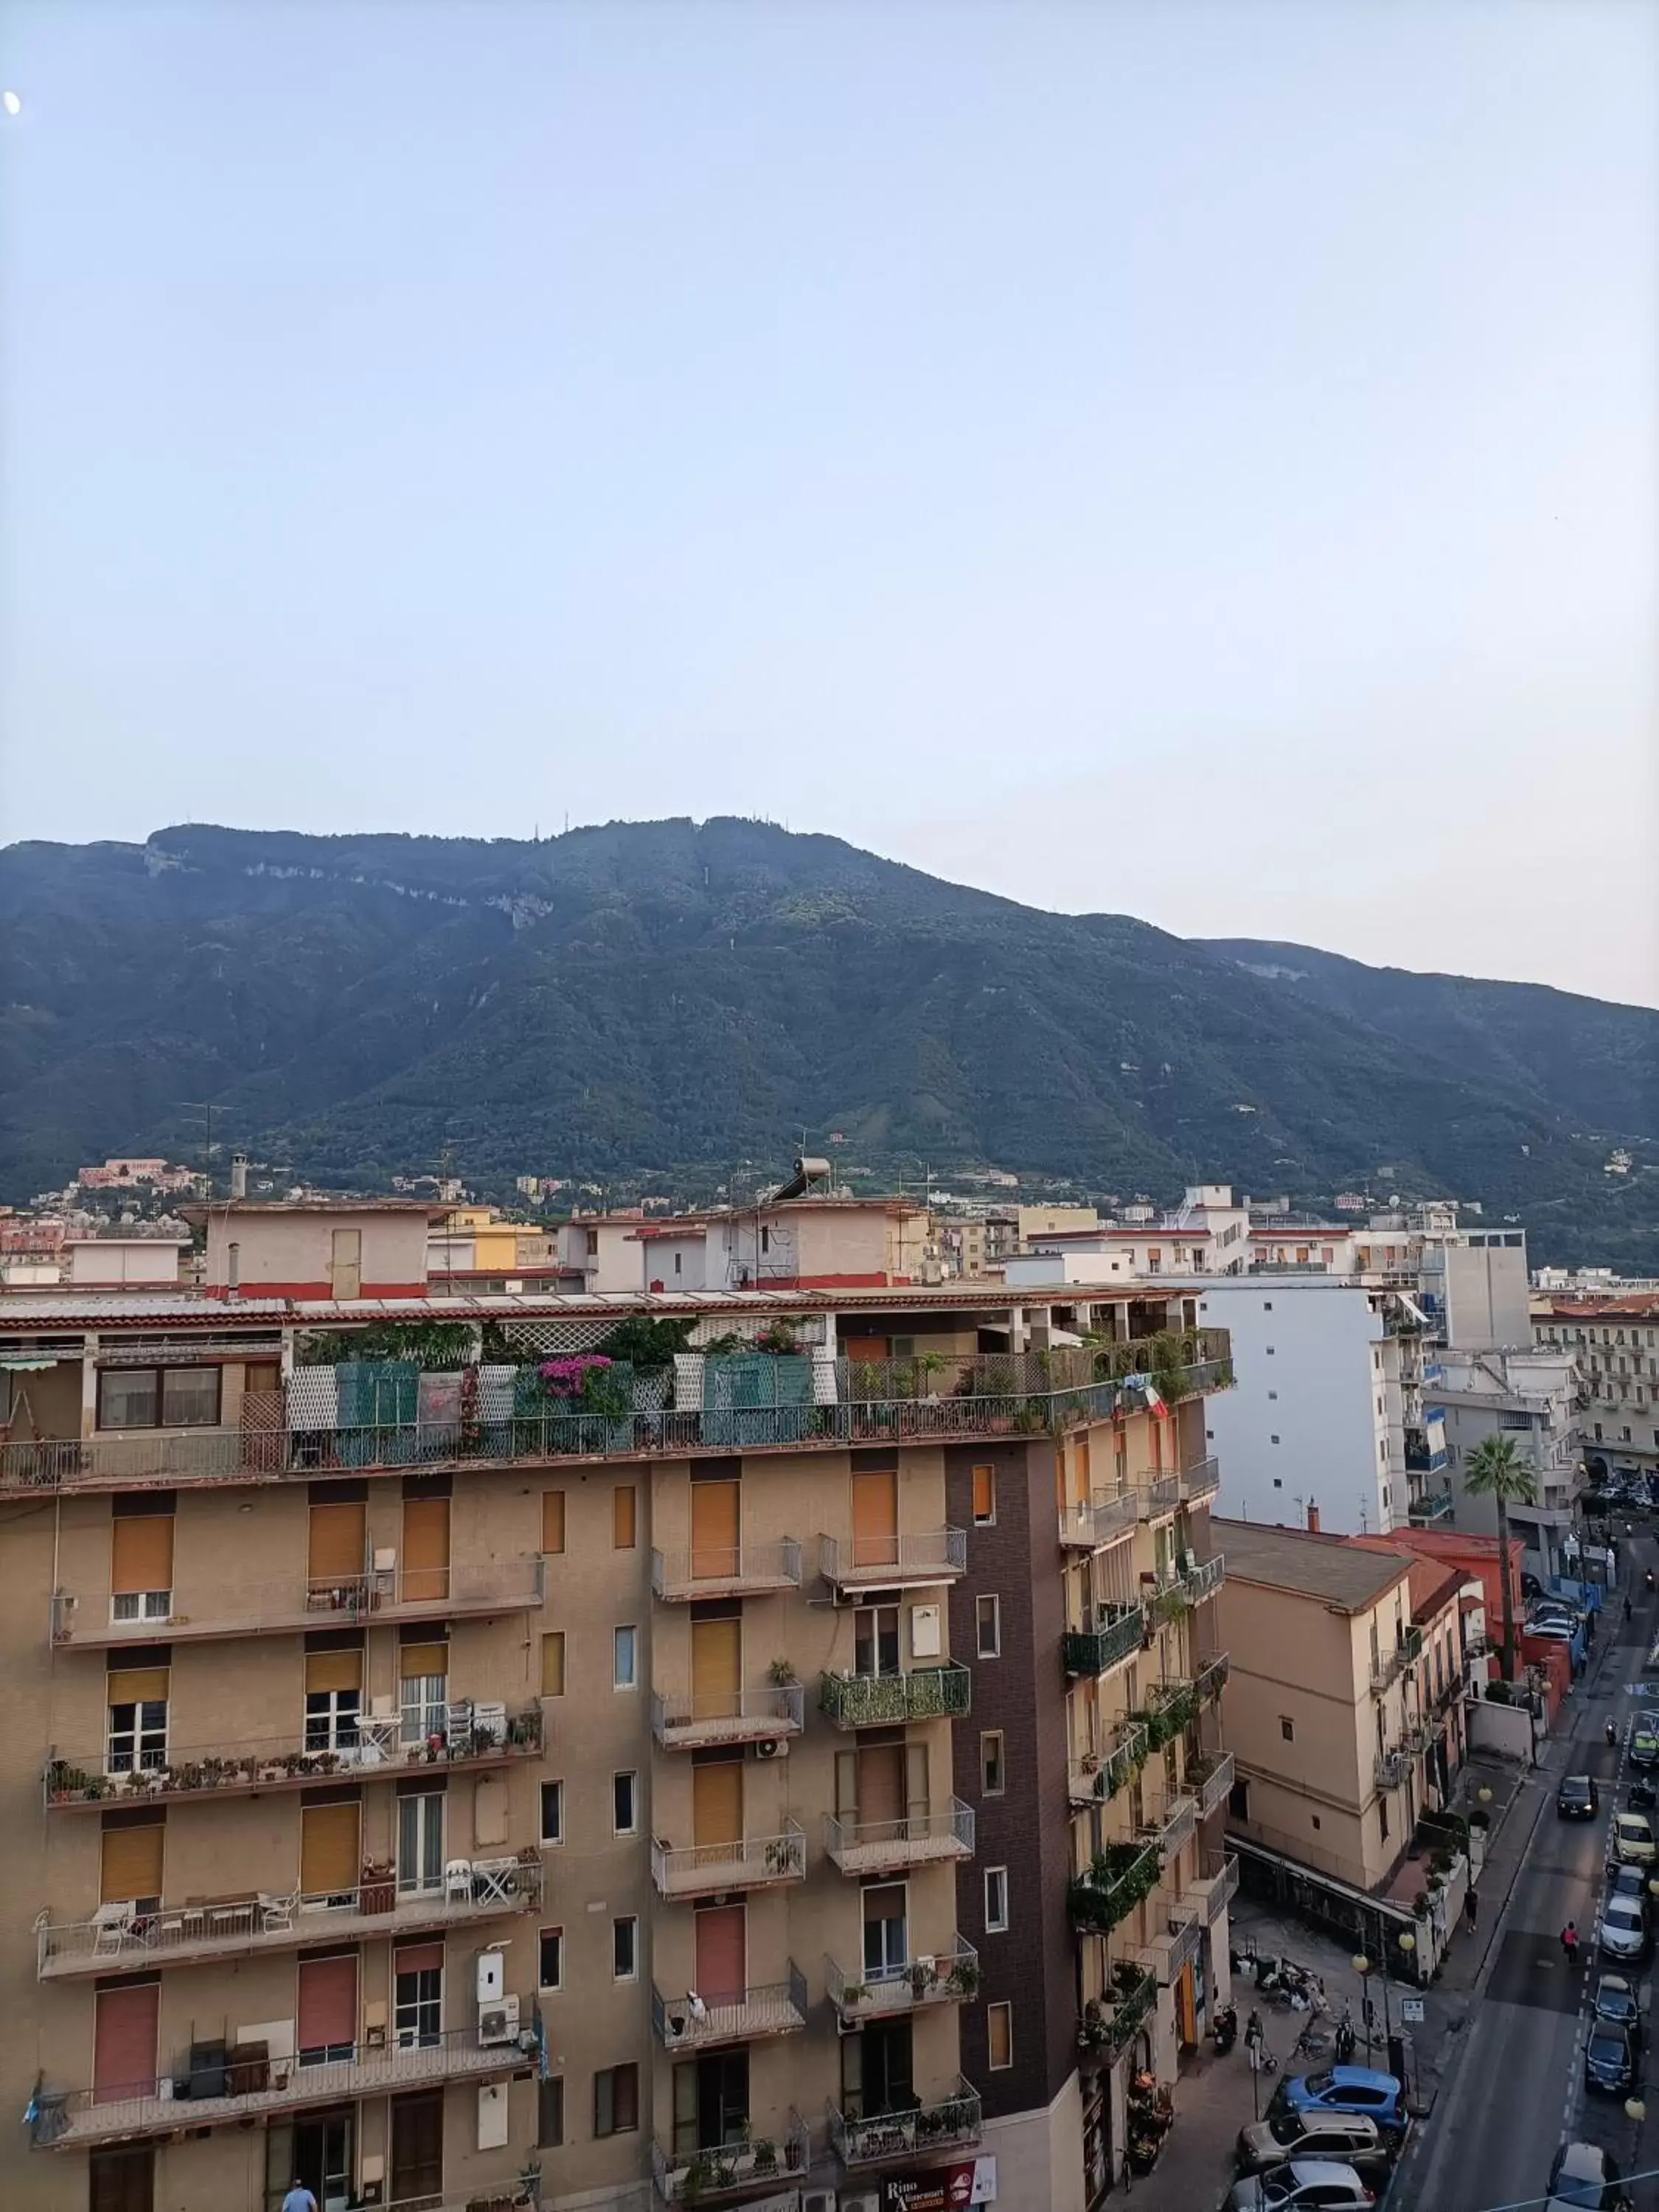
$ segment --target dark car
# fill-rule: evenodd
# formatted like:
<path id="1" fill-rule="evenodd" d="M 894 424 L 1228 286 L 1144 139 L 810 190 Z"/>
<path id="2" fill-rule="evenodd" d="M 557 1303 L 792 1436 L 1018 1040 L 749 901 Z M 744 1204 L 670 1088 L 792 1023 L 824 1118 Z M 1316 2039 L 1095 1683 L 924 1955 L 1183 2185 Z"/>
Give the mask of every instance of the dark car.
<path id="1" fill-rule="evenodd" d="M 1599 1814 L 1599 1793 L 1595 1780 L 1587 1775 L 1565 1777 L 1558 1790 L 1557 1805 L 1558 1815 L 1564 1819 L 1592 1820 Z"/>
<path id="2" fill-rule="evenodd" d="M 1634 2087 L 1637 2078 L 1637 2057 L 1635 2042 L 1629 2032 L 1595 2020 L 1585 2051 L 1584 2075 L 1586 2087 L 1614 2094 L 1625 2094 Z"/>
<path id="3" fill-rule="evenodd" d="M 1603 1973 L 1598 1980 L 1594 1998 L 1594 2026 L 1599 2029 L 1603 2024 L 1630 2033 L 1639 2040 L 1641 2034 L 1640 2008 L 1632 1983 L 1621 1976 Z"/>

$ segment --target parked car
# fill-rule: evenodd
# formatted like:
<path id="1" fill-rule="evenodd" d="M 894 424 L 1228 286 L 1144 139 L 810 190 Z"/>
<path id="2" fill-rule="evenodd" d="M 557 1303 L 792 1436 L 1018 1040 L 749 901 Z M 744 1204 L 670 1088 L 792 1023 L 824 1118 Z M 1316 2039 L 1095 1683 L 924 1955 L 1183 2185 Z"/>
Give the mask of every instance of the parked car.
<path id="1" fill-rule="evenodd" d="M 1563 2143 L 1552 2166 L 1546 2212 L 1613 2212 L 1630 2201 L 1619 2187 L 1620 2170 L 1611 2156 L 1597 2145 L 1582 2142 Z"/>
<path id="2" fill-rule="evenodd" d="M 1584 2056 L 1584 2078 L 1587 2087 L 1623 2095 L 1634 2087 L 1638 2077 L 1637 2045 L 1629 2031 L 1593 2020 Z"/>
<path id="3" fill-rule="evenodd" d="M 1616 1814 L 1613 1823 L 1613 1844 L 1615 1856 L 1621 1863 L 1652 1864 L 1659 1856 L 1651 1824 L 1644 1814 L 1624 1812 Z"/>
<path id="4" fill-rule="evenodd" d="M 1563 1621 L 1547 1620 L 1527 1623 L 1525 1632 L 1540 1640 L 1571 1643 L 1577 1632 L 1572 1624 Z"/>
<path id="5" fill-rule="evenodd" d="M 1385 2134 L 1402 2134 L 1408 2124 L 1402 2082 L 1394 2075 L 1363 2067 L 1340 2064 L 1308 2075 L 1282 2076 L 1268 2107 L 1269 2118 L 1281 2112 L 1356 2112 L 1371 2118 Z"/>
<path id="6" fill-rule="evenodd" d="M 1587 1775 L 1565 1777 L 1558 1788 L 1557 1808 L 1559 1816 L 1564 1819 L 1592 1820 L 1599 1814 L 1599 1792 L 1595 1780 Z"/>
<path id="7" fill-rule="evenodd" d="M 1613 1974 L 1602 1974 L 1598 1980 L 1593 2002 L 1594 2021 L 1597 2023 L 1605 2023 L 1632 2033 L 1639 2041 L 1642 2031 L 1640 2009 L 1635 1990 L 1629 1979 Z"/>
<path id="8" fill-rule="evenodd" d="M 1235 2154 L 1240 2174 L 1261 2173 L 1295 2160 L 1323 2159 L 1346 2163 L 1372 2181 L 1388 2174 L 1395 2148 L 1371 2118 L 1363 2114 L 1310 2112 L 1285 2112 L 1241 2130 Z"/>
<path id="9" fill-rule="evenodd" d="M 1632 1735 L 1630 1749 L 1631 1762 L 1633 1765 L 1643 1768 L 1659 1767 L 1659 1732 L 1656 1732 L 1650 1723 L 1638 1723 Z"/>
<path id="10" fill-rule="evenodd" d="M 1613 1870 L 1609 1887 L 1609 1894 L 1645 1899 L 1648 1893 L 1648 1881 L 1652 1878 L 1648 1869 L 1634 1863 L 1616 1865 Z"/>
<path id="11" fill-rule="evenodd" d="M 1621 1895 L 1609 1896 L 1596 1929 L 1596 1939 L 1601 1955 L 1607 1959 L 1626 1961 L 1638 1961 L 1645 1957 L 1648 1947 L 1647 1916 L 1639 1900 Z"/>
<path id="12" fill-rule="evenodd" d="M 1227 2201 L 1230 2212 L 1365 2212 L 1376 2203 L 1376 2192 L 1351 2166 L 1322 2160 L 1296 2160 L 1264 2174 L 1242 2179 L 1232 2188 Z"/>

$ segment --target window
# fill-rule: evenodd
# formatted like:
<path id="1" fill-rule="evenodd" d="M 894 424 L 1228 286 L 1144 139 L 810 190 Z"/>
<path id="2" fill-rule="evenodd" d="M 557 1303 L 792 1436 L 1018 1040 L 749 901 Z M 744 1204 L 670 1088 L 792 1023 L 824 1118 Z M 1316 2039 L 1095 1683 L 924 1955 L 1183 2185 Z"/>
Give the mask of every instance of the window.
<path id="1" fill-rule="evenodd" d="M 636 1488 L 630 1485 L 619 1486 L 613 1494 L 613 1547 L 618 1549 L 633 1549 L 636 1541 Z"/>
<path id="2" fill-rule="evenodd" d="M 564 2142 L 564 2083 L 562 2076 L 554 2076 L 539 2081 L 538 2098 L 538 2144 L 543 2148 L 559 2148 Z"/>
<path id="3" fill-rule="evenodd" d="M 618 1837 L 636 1833 L 637 1818 L 637 1774 L 632 1771 L 613 1774 L 613 1831 Z"/>
<path id="4" fill-rule="evenodd" d="M 617 1626 L 614 1631 L 613 1685 L 617 1690 L 633 1690 L 636 1686 L 636 1630 L 633 1626 Z"/>
<path id="5" fill-rule="evenodd" d="M 305 1700 L 305 1747 L 307 1753 L 343 1750 L 356 1747 L 359 1741 L 358 1727 L 361 1703 L 361 1689 L 355 1686 L 333 1690 L 307 1690 Z"/>
<path id="6" fill-rule="evenodd" d="M 544 1633 L 541 1641 L 541 1696 L 545 1697 L 563 1697 L 565 1691 L 565 1636 L 562 1631 Z"/>
<path id="7" fill-rule="evenodd" d="M 987 2008 L 988 2062 L 988 2070 L 1006 2070 L 1013 2064 L 1012 2046 L 1012 2004 L 1006 2002 L 991 2002 Z"/>
<path id="8" fill-rule="evenodd" d="M 563 1839 L 563 1780 L 543 1781 L 540 1786 L 540 1840 L 544 1845 L 562 1844 Z"/>
<path id="9" fill-rule="evenodd" d="M 1277 1447 L 1280 1442 L 1279 1435 L 1273 1432 L 1270 1436 L 1270 1443 Z"/>
<path id="10" fill-rule="evenodd" d="M 975 1600 L 977 1656 L 981 1658 L 993 1658 L 1000 1656 L 1000 1599 L 995 1595 L 981 1595 Z"/>
<path id="11" fill-rule="evenodd" d="M 406 1897 L 441 1893 L 445 1883 L 444 1826 L 445 1796 L 440 1790 L 397 1797 L 397 1874 L 398 1894 Z"/>
<path id="12" fill-rule="evenodd" d="M 994 1526 L 996 1518 L 995 1498 L 995 1468 L 990 1465 L 975 1465 L 972 1470 L 972 1516 L 975 1527 Z"/>
<path id="13" fill-rule="evenodd" d="M 431 1960 L 418 1953 L 401 1954 L 396 1960 L 394 1972 L 394 2039 L 397 2049 L 434 2047 L 441 2039 L 442 1984 L 442 1946 L 434 1946 L 438 1956 Z"/>
<path id="14" fill-rule="evenodd" d="M 1275 1347 L 1272 1345 L 1268 1345 L 1264 1348 L 1267 1356 L 1274 1356 Z"/>
<path id="15" fill-rule="evenodd" d="M 406 1747 L 447 1737 L 448 1719 L 447 1645 L 404 1645 L 400 1650 L 401 1741 Z"/>
<path id="16" fill-rule="evenodd" d="M 984 1871 L 984 1926 L 987 1933 L 1006 1932 L 1009 1925 L 1009 1899 L 1006 1868 L 990 1868 Z"/>
<path id="17" fill-rule="evenodd" d="M 860 1675 L 896 1675 L 900 1671 L 899 1644 L 899 1610 L 896 1606 L 860 1608 L 854 1614 L 854 1671 Z"/>
<path id="18" fill-rule="evenodd" d="M 1389 1841 L 1390 1832 L 1387 1796 L 1379 1796 L 1377 1799 L 1377 1808 L 1380 1840 L 1385 1844 Z"/>
<path id="19" fill-rule="evenodd" d="M 98 1380 L 98 1424 L 100 1428 L 120 1429 L 217 1425 L 220 1419 L 221 1370 L 216 1365 L 191 1368 L 147 1368 L 100 1370 Z"/>
<path id="20" fill-rule="evenodd" d="M 593 2108 L 593 2135 L 601 2138 L 619 2133 L 635 2131 L 638 2126 L 638 2067 L 631 2062 L 599 2072 L 594 2075 Z"/>
<path id="21" fill-rule="evenodd" d="M 538 1986 L 550 1990 L 561 1989 L 562 1982 L 562 1952 L 563 1931 L 562 1927 L 544 1928 L 539 1934 Z"/>
<path id="22" fill-rule="evenodd" d="M 167 1702 L 162 1698 L 118 1702 L 108 1706 L 107 1773 L 117 1774 L 163 1768 L 167 1762 Z"/>
<path id="23" fill-rule="evenodd" d="M 1004 1735 L 1001 1730 L 982 1732 L 981 1738 L 981 1794 L 986 1796 L 1003 1794 L 1006 1789 Z"/>
<path id="24" fill-rule="evenodd" d="M 1262 1309 L 1264 1312 L 1271 1312 L 1273 1309 L 1272 1300 L 1264 1300 Z"/>
<path id="25" fill-rule="evenodd" d="M 1279 1723 L 1282 1738 L 1287 1741 L 1295 1741 L 1295 1728 L 1293 1719 L 1289 1717 L 1280 1716 Z"/>
<path id="26" fill-rule="evenodd" d="M 618 1982 L 636 1978 L 638 1966 L 638 1919 L 631 1915 L 614 1918 L 612 1924 L 613 1947 L 613 1976 Z"/>
<path id="27" fill-rule="evenodd" d="M 543 1523 L 542 1550 L 548 1553 L 563 1553 L 566 1547 L 566 1496 L 563 1490 L 549 1490 L 543 1496 Z"/>

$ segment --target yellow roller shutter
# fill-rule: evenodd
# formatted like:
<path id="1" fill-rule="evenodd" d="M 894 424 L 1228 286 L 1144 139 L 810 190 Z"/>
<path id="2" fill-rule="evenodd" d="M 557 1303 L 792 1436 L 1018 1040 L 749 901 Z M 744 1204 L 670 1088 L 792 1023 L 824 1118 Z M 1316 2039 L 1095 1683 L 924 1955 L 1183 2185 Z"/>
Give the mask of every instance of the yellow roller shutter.
<path id="1" fill-rule="evenodd" d="M 565 1638 L 563 1632 L 551 1632 L 542 1636 L 541 1694 L 544 1697 L 563 1697 L 565 1689 Z"/>
<path id="2" fill-rule="evenodd" d="M 399 1650 L 399 1668 L 401 1679 L 405 1680 L 435 1675 L 447 1675 L 448 1669 L 448 1646 L 447 1643 L 404 1644 Z"/>
<path id="3" fill-rule="evenodd" d="M 117 1517 L 112 1523 L 111 1589 L 117 1595 L 172 1589 L 174 1522 L 171 1514 L 133 1517 Z"/>
<path id="4" fill-rule="evenodd" d="M 404 1502 L 403 1523 L 402 1596 L 411 1602 L 441 1601 L 448 1596 L 450 1551 L 450 1505 L 448 1498 L 410 1498 Z"/>
<path id="5" fill-rule="evenodd" d="M 302 1808 L 301 1820 L 301 1890 L 306 1895 L 319 1895 L 356 1888 L 361 1871 L 359 1842 L 361 1807 L 356 1802 Z"/>
<path id="6" fill-rule="evenodd" d="M 636 1543 L 636 1491 L 634 1486 L 620 1486 L 613 1495 L 613 1547 L 617 1549 L 632 1549 Z"/>
<path id="7" fill-rule="evenodd" d="M 565 1492 L 562 1490 L 550 1490 L 543 1493 L 543 1527 L 542 1550 L 549 1553 L 562 1553 L 565 1549 Z"/>
<path id="8" fill-rule="evenodd" d="M 106 1904 L 130 1899 L 160 1899 L 163 1893 L 164 1823 L 160 1820 L 143 1825 L 108 1828 L 102 1834 L 100 1902 Z"/>
<path id="9" fill-rule="evenodd" d="M 313 1504 L 310 1510 L 308 1565 L 309 1577 L 315 1581 L 353 1578 L 364 1573 L 366 1562 L 366 1505 L 359 1502 Z"/>
<path id="10" fill-rule="evenodd" d="M 106 1702 L 112 1705 L 130 1703 L 165 1701 L 168 1697 L 169 1668 L 162 1668 L 112 1670 L 106 1674 Z"/>
<path id="11" fill-rule="evenodd" d="M 305 1686 L 307 1693 L 321 1693 L 362 1689 L 362 1653 L 357 1650 L 345 1650 L 307 1653 L 305 1664 Z"/>

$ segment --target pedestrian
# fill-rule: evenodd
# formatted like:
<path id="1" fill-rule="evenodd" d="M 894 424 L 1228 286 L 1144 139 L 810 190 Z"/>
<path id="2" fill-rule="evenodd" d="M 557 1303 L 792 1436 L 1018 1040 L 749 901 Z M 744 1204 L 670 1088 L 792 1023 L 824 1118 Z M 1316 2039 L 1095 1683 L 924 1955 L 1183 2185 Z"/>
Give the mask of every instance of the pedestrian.
<path id="1" fill-rule="evenodd" d="M 1623 1601 L 1623 1610 L 1625 1620 L 1629 1623 L 1632 1617 L 1632 1601 L 1629 1596 L 1626 1595 Z"/>
<path id="2" fill-rule="evenodd" d="M 312 2191 L 296 2177 L 293 2185 L 283 2199 L 280 2212 L 319 2212 L 318 2202 Z"/>
<path id="3" fill-rule="evenodd" d="M 1560 1940 L 1565 1959 L 1570 1968 L 1576 1967 L 1578 1950 L 1578 1936 L 1575 1923 L 1569 1919 L 1561 1932 Z"/>
<path id="4" fill-rule="evenodd" d="M 1472 1884 L 1467 1888 L 1464 1903 L 1464 1915 L 1468 1926 L 1472 1930 L 1476 1927 L 1478 1920 L 1478 1900 L 1476 1890 Z"/>

